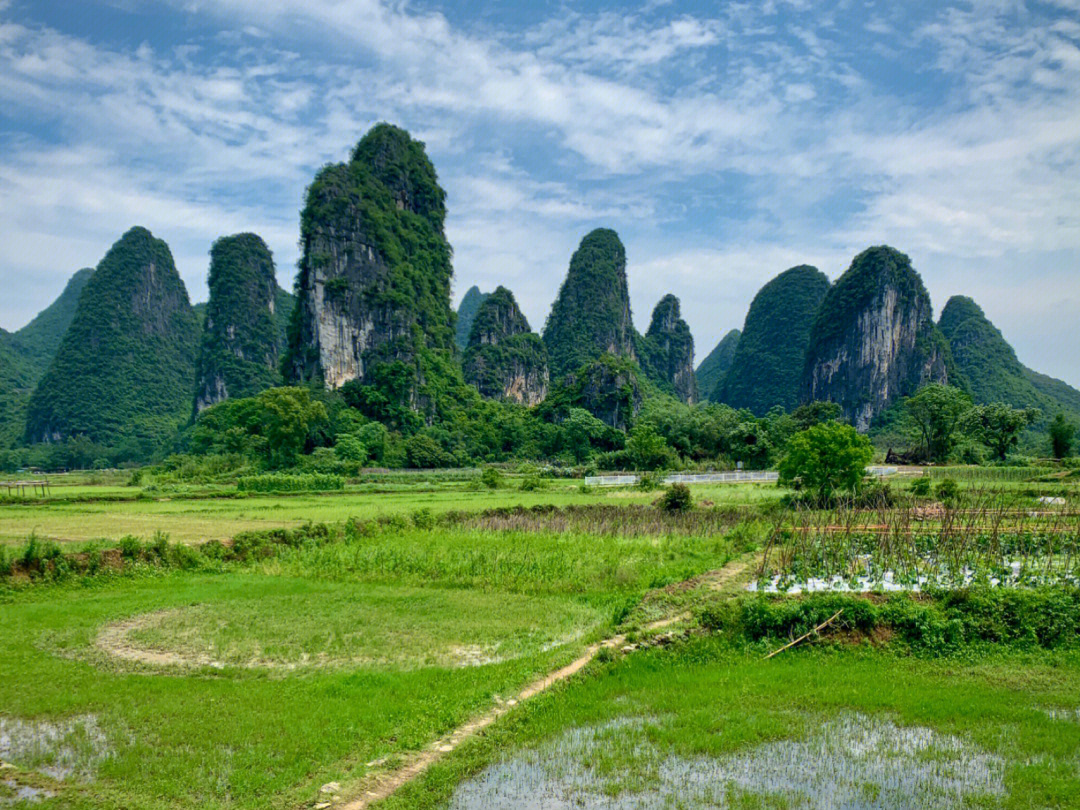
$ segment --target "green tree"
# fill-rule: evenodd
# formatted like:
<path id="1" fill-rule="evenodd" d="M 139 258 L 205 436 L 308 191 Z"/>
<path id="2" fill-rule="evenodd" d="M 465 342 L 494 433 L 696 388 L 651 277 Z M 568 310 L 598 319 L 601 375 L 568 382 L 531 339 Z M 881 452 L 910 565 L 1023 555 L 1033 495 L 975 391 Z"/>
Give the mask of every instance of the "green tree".
<path id="1" fill-rule="evenodd" d="M 815 493 L 820 500 L 828 501 L 838 492 L 858 490 L 865 477 L 865 468 L 873 456 L 873 447 L 869 440 L 855 431 L 851 426 L 827 421 L 795 435 L 789 442 L 787 452 L 779 467 L 781 484 L 804 488 Z"/>
<path id="2" fill-rule="evenodd" d="M 1039 410 L 1032 408 L 1019 409 L 1000 402 L 971 408 L 965 418 L 965 429 L 977 440 L 983 444 L 1001 461 L 1005 460 L 1010 449 L 1018 443 L 1020 433 L 1039 418 Z"/>
<path id="3" fill-rule="evenodd" d="M 288 467 L 293 465 L 305 446 L 309 435 L 318 423 L 327 421 L 327 413 L 323 403 L 312 400 L 310 391 L 306 388 L 292 387 L 283 387 L 265 390 L 257 396 L 263 433 L 267 441 L 269 463 L 273 467 Z"/>
<path id="4" fill-rule="evenodd" d="M 1053 456 L 1058 459 L 1066 458 L 1071 452 L 1074 437 L 1077 429 L 1075 425 L 1068 421 L 1064 415 L 1060 413 L 1055 416 L 1048 429 Z"/>
<path id="5" fill-rule="evenodd" d="M 967 394 L 956 388 L 936 383 L 930 383 L 904 402 L 905 413 L 909 422 L 919 434 L 921 443 L 928 460 L 944 460 L 955 446 L 956 435 L 966 414 L 971 409 L 971 399 Z"/>
<path id="6" fill-rule="evenodd" d="M 836 402 L 817 400 L 798 406 L 791 415 L 795 422 L 798 430 L 806 430 L 813 426 L 825 422 L 842 420 L 843 413 L 842 408 Z"/>
<path id="7" fill-rule="evenodd" d="M 626 449 L 630 459 L 635 468 L 643 470 L 655 470 L 668 466 L 674 455 L 664 438 L 650 424 L 639 424 L 633 428 L 627 441 Z"/>
<path id="8" fill-rule="evenodd" d="M 562 423 L 564 442 L 566 448 L 574 457 L 577 463 L 581 463 L 588 459 L 592 452 L 592 442 L 605 434 L 606 425 L 587 411 L 580 408 L 571 408 L 568 417 Z"/>

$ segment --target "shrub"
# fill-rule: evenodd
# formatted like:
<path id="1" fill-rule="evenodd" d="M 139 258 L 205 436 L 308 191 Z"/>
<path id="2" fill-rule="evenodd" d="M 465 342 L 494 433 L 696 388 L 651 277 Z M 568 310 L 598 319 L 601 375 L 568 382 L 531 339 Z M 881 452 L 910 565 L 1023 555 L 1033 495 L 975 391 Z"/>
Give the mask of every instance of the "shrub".
<path id="1" fill-rule="evenodd" d="M 862 485 L 866 466 L 873 457 L 873 447 L 867 438 L 858 434 L 852 426 L 827 421 L 797 434 L 790 440 L 787 452 L 779 467 L 781 484 L 807 489 L 823 501 L 829 501 L 836 493 L 844 491 L 854 492 Z"/>
<path id="2" fill-rule="evenodd" d="M 125 535 L 119 542 L 119 548 L 122 557 L 129 560 L 135 560 L 141 557 L 143 549 L 139 538 L 131 535 Z"/>
<path id="3" fill-rule="evenodd" d="M 645 472 L 640 477 L 636 485 L 638 489 L 645 491 L 654 491 L 658 489 L 662 486 L 662 479 L 660 475 L 650 472 Z"/>
<path id="4" fill-rule="evenodd" d="M 676 512 L 687 511 L 693 508 L 693 499 L 689 487 L 681 483 L 673 483 L 665 492 L 661 499 L 661 507 L 668 512 Z"/>
<path id="5" fill-rule="evenodd" d="M 543 479 L 536 475 L 532 475 L 524 478 L 520 485 L 520 491 L 533 491 L 547 488 L 547 482 Z"/>
<path id="6" fill-rule="evenodd" d="M 928 497 L 931 493 L 931 481 L 929 477 L 924 475 L 913 480 L 910 486 L 910 490 L 913 495 L 921 497 Z"/>
<path id="7" fill-rule="evenodd" d="M 937 485 L 935 494 L 938 499 L 944 502 L 953 502 L 957 500 L 960 494 L 960 488 L 958 483 L 955 479 L 949 478 L 945 478 Z"/>
<path id="8" fill-rule="evenodd" d="M 496 468 L 488 466 L 484 469 L 480 477 L 481 483 L 489 489 L 497 489 L 500 485 L 502 476 Z"/>

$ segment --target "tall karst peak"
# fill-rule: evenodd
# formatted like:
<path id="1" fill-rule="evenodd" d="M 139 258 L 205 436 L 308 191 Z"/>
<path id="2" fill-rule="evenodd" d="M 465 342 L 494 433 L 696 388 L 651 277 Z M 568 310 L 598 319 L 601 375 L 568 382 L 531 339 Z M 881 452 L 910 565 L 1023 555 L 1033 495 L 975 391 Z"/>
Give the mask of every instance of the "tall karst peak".
<path id="1" fill-rule="evenodd" d="M 660 299 L 653 311 L 649 327 L 644 337 L 640 342 L 638 354 L 645 373 L 661 388 L 673 394 L 685 402 L 692 403 L 698 399 L 697 383 L 693 367 L 694 346 L 689 327 L 681 317 L 679 298 L 669 293 Z"/>
<path id="2" fill-rule="evenodd" d="M 552 378 L 558 378 L 605 354 L 636 359 L 635 332 L 632 321 L 626 273 L 626 255 L 624 247 L 615 231 L 608 229 L 597 229 L 585 236 L 571 259 L 568 273 L 561 287 L 546 324 L 543 337 L 549 356 Z"/>
<path id="3" fill-rule="evenodd" d="M 500 286 L 481 303 L 471 326 L 469 340 L 464 356 L 465 381 L 473 383 L 485 398 L 506 400 L 530 406 L 540 403 L 547 394 L 549 374 L 546 348 L 539 336 L 533 333 L 510 291 Z"/>
<path id="4" fill-rule="evenodd" d="M 45 375 L 41 378 L 28 406 L 26 436 L 29 441 L 52 441 L 80 435 L 105 445 L 139 447 L 143 453 L 170 440 L 178 426 L 190 413 L 197 341 L 197 320 L 167 244 L 140 226 L 127 231 L 100 262 L 80 295 L 76 313 Z"/>
<path id="5" fill-rule="evenodd" d="M 741 335 L 740 329 L 729 330 L 709 354 L 704 358 L 695 371 L 699 393 L 703 399 L 717 400 L 720 383 L 729 370 L 733 361 Z"/>
<path id="6" fill-rule="evenodd" d="M 471 327 L 480 306 L 489 294 L 481 292 L 478 286 L 474 285 L 464 295 L 457 311 L 456 334 L 456 344 L 461 351 L 465 350 L 468 344 Z"/>
<path id="7" fill-rule="evenodd" d="M 196 412 L 229 397 L 247 397 L 280 383 L 278 326 L 276 314 L 279 293 L 272 254 L 262 239 L 252 232 L 219 238 L 212 247 L 208 283 L 210 294 L 203 329 L 197 372 L 194 408 Z"/>
<path id="8" fill-rule="evenodd" d="M 445 196 L 422 144 L 397 127 L 380 123 L 359 142 L 349 162 L 323 167 L 309 187 L 301 221 L 302 256 L 296 285 L 297 300 L 289 333 L 289 346 L 283 365 L 287 376 L 296 382 L 317 379 L 334 389 L 346 383 L 371 384 L 381 367 L 399 364 L 415 378 L 408 402 L 421 410 L 428 396 L 421 388 L 428 384 L 437 390 L 436 376 L 460 373 L 434 355 L 452 356 L 454 349 L 454 318 L 450 307 L 451 249 L 444 234 Z"/>
<path id="9" fill-rule="evenodd" d="M 803 373 L 802 400 L 829 400 L 838 403 L 857 428 L 865 431 L 880 413 L 928 382 L 948 383 L 951 358 L 947 343 L 933 322 L 931 301 L 922 281 L 906 255 L 888 246 L 876 246 L 863 251 L 830 289 L 821 304 L 811 334 Z"/>
<path id="10" fill-rule="evenodd" d="M 777 404 L 789 411 L 799 404 L 801 378 L 807 347 L 818 309 L 830 286 L 828 278 L 815 267 L 802 265 L 784 271 L 763 286 L 755 296 L 750 306 L 730 368 L 714 393 L 717 400 L 738 408 L 747 408 L 761 417 Z"/>

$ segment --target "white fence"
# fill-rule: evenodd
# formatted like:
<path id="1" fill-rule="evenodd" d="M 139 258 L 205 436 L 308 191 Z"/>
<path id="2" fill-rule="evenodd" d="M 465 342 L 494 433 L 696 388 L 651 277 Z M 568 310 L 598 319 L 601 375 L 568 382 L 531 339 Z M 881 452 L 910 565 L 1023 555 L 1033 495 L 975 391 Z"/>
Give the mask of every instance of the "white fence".
<path id="1" fill-rule="evenodd" d="M 663 480 L 664 484 L 681 483 L 692 484 L 709 483 L 775 482 L 778 478 L 778 473 L 773 471 L 735 471 L 733 472 L 690 474 L 679 473 L 667 475 Z M 613 486 L 632 485 L 638 482 L 640 476 L 634 475 L 586 476 L 585 483 L 591 486 Z"/>
<path id="2" fill-rule="evenodd" d="M 688 484 L 721 483 L 772 482 L 778 481 L 779 473 L 774 471 L 734 471 L 730 472 L 702 473 L 697 474 L 679 473 L 667 475 L 662 481 L 666 484 L 681 483 Z M 584 478 L 586 485 L 599 487 L 612 486 L 627 486 L 636 484 L 639 479 L 638 475 L 627 474 L 623 475 L 592 476 Z M 872 466 L 867 468 L 867 473 L 873 476 L 884 477 L 898 473 L 897 467 Z"/>

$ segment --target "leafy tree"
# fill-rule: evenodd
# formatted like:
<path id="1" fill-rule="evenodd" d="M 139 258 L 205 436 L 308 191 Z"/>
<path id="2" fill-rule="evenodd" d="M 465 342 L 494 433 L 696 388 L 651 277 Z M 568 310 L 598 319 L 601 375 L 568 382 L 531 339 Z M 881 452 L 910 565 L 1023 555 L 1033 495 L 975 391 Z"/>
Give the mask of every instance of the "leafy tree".
<path id="1" fill-rule="evenodd" d="M 797 430 L 805 430 L 822 423 L 841 420 L 843 415 L 842 407 L 835 402 L 818 400 L 798 406 L 791 415 L 796 424 Z"/>
<path id="2" fill-rule="evenodd" d="M 312 400 L 310 390 L 303 388 L 283 387 L 270 389 L 259 394 L 256 398 L 260 407 L 260 417 L 267 442 L 269 463 L 273 467 L 285 467 L 293 465 L 304 448 L 310 433 L 317 423 L 326 421 L 327 413 L 323 404 Z"/>
<path id="3" fill-rule="evenodd" d="M 1014 408 L 1006 403 L 999 403 L 973 407 L 965 416 L 965 428 L 975 439 L 983 444 L 1001 461 L 1005 460 L 1010 449 L 1018 443 L 1020 433 L 1039 418 L 1039 410 L 1031 408 Z"/>
<path id="4" fill-rule="evenodd" d="M 920 389 L 916 394 L 905 401 L 904 406 L 907 418 L 919 435 L 928 460 L 944 460 L 955 446 L 957 432 L 966 414 L 971 407 L 971 399 L 967 394 L 953 387 L 932 382 Z"/>
<path id="5" fill-rule="evenodd" d="M 587 411 L 580 408 L 571 408 L 567 419 L 563 420 L 562 427 L 566 447 L 571 453 L 577 463 L 581 463 L 589 458 L 592 452 L 592 442 L 604 435 L 607 429 L 606 425 Z"/>
<path id="6" fill-rule="evenodd" d="M 663 468 L 669 465 L 673 459 L 673 453 L 664 438 L 650 424 L 644 423 L 635 426 L 631 431 L 628 439 L 626 448 L 629 458 L 636 469 L 645 470 L 654 470 Z"/>
<path id="7" fill-rule="evenodd" d="M 835 422 L 828 422 L 817 425 L 795 435 L 789 442 L 787 451 L 779 467 L 780 483 L 806 489 L 816 494 L 821 501 L 828 501 L 838 492 L 853 492 L 859 489 L 866 475 L 865 468 L 873 456 L 873 446 L 867 438 L 858 434 L 853 427 Z"/>
<path id="8" fill-rule="evenodd" d="M 334 449 L 336 454 L 339 459 L 346 461 L 366 462 L 369 456 L 368 450 L 357 436 L 349 434 L 345 434 L 338 437 Z"/>
<path id="9" fill-rule="evenodd" d="M 1058 413 L 1051 423 L 1048 430 L 1051 442 L 1053 456 L 1058 459 L 1065 458 L 1070 454 L 1075 434 L 1077 429 L 1075 425 L 1067 420 L 1064 414 Z"/>

